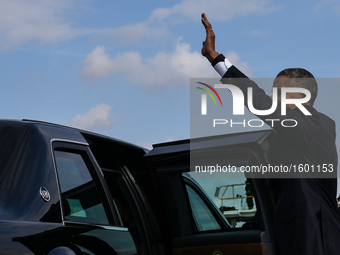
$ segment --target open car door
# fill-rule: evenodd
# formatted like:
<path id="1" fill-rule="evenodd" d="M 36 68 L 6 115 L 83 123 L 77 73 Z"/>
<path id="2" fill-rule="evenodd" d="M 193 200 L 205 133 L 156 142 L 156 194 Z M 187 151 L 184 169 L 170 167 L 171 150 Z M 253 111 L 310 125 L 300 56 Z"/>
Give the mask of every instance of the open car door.
<path id="1" fill-rule="evenodd" d="M 270 136 L 272 131 L 259 131 L 172 142 L 155 145 L 153 149 L 145 156 L 158 184 L 157 195 L 161 197 L 160 212 L 166 216 L 162 217 L 170 222 L 163 229 L 167 234 L 173 253 L 177 255 L 186 254 L 208 254 L 217 255 L 238 254 L 257 255 L 264 254 L 271 255 L 276 254 L 275 236 L 273 222 L 273 214 L 275 206 L 275 200 L 268 188 L 267 180 L 263 178 L 252 178 L 255 176 L 240 171 L 241 167 L 265 164 L 266 160 L 265 152 L 269 145 Z M 223 166 L 233 168 L 237 175 L 227 171 L 215 170 Z"/>

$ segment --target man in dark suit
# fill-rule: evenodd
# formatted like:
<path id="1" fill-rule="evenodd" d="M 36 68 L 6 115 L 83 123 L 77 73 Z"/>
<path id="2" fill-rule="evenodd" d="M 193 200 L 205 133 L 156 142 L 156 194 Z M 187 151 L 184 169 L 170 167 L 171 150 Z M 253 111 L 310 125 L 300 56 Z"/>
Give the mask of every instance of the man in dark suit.
<path id="1" fill-rule="evenodd" d="M 281 255 L 331 255 L 340 254 L 340 224 L 337 212 L 337 204 L 336 200 L 337 184 L 336 178 L 310 178 L 314 176 L 299 176 L 309 178 L 286 178 L 270 179 L 271 189 L 277 194 L 278 198 L 274 217 L 277 243 Z M 303 103 L 304 108 L 312 115 L 306 115 L 293 104 L 288 104 L 286 108 L 286 115 L 282 116 L 280 103 L 275 111 L 265 116 L 257 116 L 264 121 L 268 119 L 276 119 L 275 123 L 266 121 L 269 125 L 273 125 L 274 133 L 269 150 L 268 160 L 271 165 L 275 166 L 304 165 L 313 167 L 326 165 L 329 171 L 337 172 L 337 153 L 335 143 L 335 124 L 333 120 L 316 110 L 313 106 L 314 101 L 317 95 L 317 83 L 312 74 L 303 68 L 291 68 L 281 71 L 277 76 L 272 86 L 280 92 L 282 87 L 301 87 L 307 89 L 311 94 L 310 101 Z M 232 84 L 241 89 L 245 97 L 245 105 L 247 106 L 248 87 L 251 87 L 253 92 L 253 104 L 255 109 L 266 110 L 271 108 L 273 101 L 258 85 L 249 79 L 222 55 L 215 51 L 215 35 L 211 25 L 205 15 L 202 13 L 202 22 L 206 30 L 206 39 L 203 43 L 202 53 L 211 63 L 215 69 L 222 77 L 222 83 Z M 298 124 L 294 127 L 284 127 L 279 123 L 284 119 L 294 119 Z M 289 93 L 286 97 L 296 99 L 305 97 L 303 93 Z M 278 101 L 282 100 L 279 95 Z"/>

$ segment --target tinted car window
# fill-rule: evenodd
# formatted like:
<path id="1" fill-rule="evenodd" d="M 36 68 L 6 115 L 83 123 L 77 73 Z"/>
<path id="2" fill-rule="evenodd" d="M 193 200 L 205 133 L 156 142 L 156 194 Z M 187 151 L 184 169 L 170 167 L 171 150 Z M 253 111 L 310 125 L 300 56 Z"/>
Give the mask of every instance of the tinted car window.
<path id="1" fill-rule="evenodd" d="M 97 224 L 109 224 L 108 218 L 92 177 L 84 160 L 85 155 L 78 153 L 59 151 L 55 151 L 55 158 L 59 180 L 60 189 L 62 194 L 63 208 L 64 220 Z"/>
<path id="2" fill-rule="evenodd" d="M 199 173 L 191 172 L 185 174 L 194 182 L 198 185 L 221 212 L 232 228 L 254 229 L 259 228 L 258 224 L 256 221 L 255 217 L 257 210 L 251 179 L 243 178 L 219 178 L 207 177 Z M 202 209 L 199 214 L 205 214 Z M 190 197 L 190 193 L 188 189 L 189 199 Z M 199 216 L 203 218 L 207 216 Z M 190 207 L 193 207 L 192 202 Z"/>
<path id="3" fill-rule="evenodd" d="M 187 184 L 186 187 L 193 215 L 195 222 L 199 231 L 204 231 L 220 229 L 220 227 L 214 216 L 211 212 L 207 206 L 197 193 L 190 187 Z"/>

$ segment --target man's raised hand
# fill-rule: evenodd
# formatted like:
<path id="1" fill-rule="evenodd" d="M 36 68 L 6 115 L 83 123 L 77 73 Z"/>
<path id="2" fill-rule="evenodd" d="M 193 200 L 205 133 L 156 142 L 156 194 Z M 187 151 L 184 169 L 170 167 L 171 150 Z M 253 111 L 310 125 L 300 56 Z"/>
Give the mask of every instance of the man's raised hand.
<path id="1" fill-rule="evenodd" d="M 206 16 L 204 12 L 201 16 L 202 18 L 201 20 L 206 30 L 206 39 L 203 43 L 203 46 L 201 51 L 202 55 L 206 57 L 211 63 L 215 57 L 216 58 L 219 54 L 219 53 L 215 51 L 215 35 L 211 25 Z"/>

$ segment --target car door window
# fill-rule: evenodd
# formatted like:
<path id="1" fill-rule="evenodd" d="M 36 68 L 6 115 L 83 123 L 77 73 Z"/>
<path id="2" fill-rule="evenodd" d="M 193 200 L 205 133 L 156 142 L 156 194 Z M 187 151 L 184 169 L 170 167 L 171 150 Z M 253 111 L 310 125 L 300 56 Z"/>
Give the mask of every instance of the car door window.
<path id="1" fill-rule="evenodd" d="M 85 155 L 81 153 L 55 150 L 54 155 L 55 153 L 55 159 L 59 180 L 60 189 L 63 203 L 63 212 L 64 220 L 69 221 L 81 222 L 97 224 L 109 224 L 108 218 L 94 181 L 91 176 L 90 172 L 84 159 Z"/>
<path id="2" fill-rule="evenodd" d="M 193 215 L 197 228 L 200 231 L 206 231 L 211 230 L 222 229 L 221 228 L 216 220 L 214 216 L 208 207 L 200 197 L 190 186 L 186 185 L 186 187 Z"/>
<path id="3" fill-rule="evenodd" d="M 252 184 L 250 179 L 244 178 L 213 178 L 201 177 L 200 173 L 190 172 L 184 174 L 188 177 L 202 189 L 204 193 L 216 206 L 224 216 L 231 228 L 253 229 L 258 227 L 255 216 L 257 211 Z M 193 213 L 195 218 L 198 219 L 202 218 L 207 219 L 208 217 L 205 210 L 196 210 L 197 204 L 193 204 L 191 200 L 193 196 L 188 189 L 188 194 Z M 202 227 L 198 220 L 196 220 L 197 227 L 200 231 Z M 195 217 L 195 213 L 200 215 Z"/>

